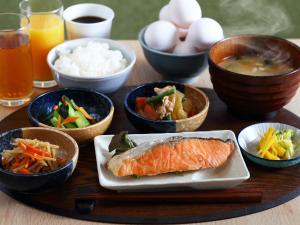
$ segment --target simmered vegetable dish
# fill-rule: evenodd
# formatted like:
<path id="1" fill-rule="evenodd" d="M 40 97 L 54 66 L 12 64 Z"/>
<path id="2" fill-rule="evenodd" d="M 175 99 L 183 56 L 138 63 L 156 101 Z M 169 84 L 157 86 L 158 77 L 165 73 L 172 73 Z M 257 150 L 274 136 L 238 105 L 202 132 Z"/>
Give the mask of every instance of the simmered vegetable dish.
<path id="1" fill-rule="evenodd" d="M 59 146 L 55 145 L 35 139 L 34 140 L 17 138 L 13 141 L 14 148 L 11 150 L 5 150 L 1 153 L 2 157 L 2 164 L 5 169 L 11 172 L 15 173 L 26 174 L 30 174 L 48 172 L 52 171 L 65 165 L 66 161 L 65 156 L 62 151 L 59 150 Z"/>
<path id="2" fill-rule="evenodd" d="M 168 86 L 161 88 L 154 88 L 155 96 L 149 97 L 136 97 L 135 108 L 136 112 L 146 118 L 154 120 L 176 120 L 185 119 L 194 115 L 194 108 L 190 99 L 185 97 L 185 94 L 177 90 L 175 86 Z"/>

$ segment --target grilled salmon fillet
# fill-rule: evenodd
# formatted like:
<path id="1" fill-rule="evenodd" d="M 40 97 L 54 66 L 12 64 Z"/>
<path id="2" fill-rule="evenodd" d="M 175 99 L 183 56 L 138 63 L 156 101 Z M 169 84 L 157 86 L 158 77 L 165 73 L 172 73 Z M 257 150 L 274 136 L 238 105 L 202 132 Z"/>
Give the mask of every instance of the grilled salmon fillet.
<path id="1" fill-rule="evenodd" d="M 119 155 L 112 157 L 107 164 L 107 168 L 116 176 L 120 177 L 133 175 L 140 176 L 152 176 L 165 173 L 176 172 L 192 171 L 201 169 L 214 168 L 221 166 L 228 158 L 234 150 L 235 146 L 232 140 L 209 139 L 193 138 L 174 137 L 166 140 L 156 141 L 148 143 L 142 144 Z"/>

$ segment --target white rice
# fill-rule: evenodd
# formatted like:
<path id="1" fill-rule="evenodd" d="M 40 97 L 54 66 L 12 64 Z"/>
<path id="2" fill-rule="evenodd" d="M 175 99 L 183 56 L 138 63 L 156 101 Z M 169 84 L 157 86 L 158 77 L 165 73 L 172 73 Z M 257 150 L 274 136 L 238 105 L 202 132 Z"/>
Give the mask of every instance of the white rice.
<path id="1" fill-rule="evenodd" d="M 123 57 L 122 53 L 118 50 L 110 50 L 108 43 L 102 43 L 90 41 L 86 46 L 80 46 L 76 48 L 72 51 L 70 50 L 63 52 L 59 52 L 59 58 L 55 62 L 54 67 L 60 72 L 68 75 L 82 77 L 88 77 L 93 76 L 104 77 L 118 72 L 124 69 L 128 64 L 127 60 Z"/>

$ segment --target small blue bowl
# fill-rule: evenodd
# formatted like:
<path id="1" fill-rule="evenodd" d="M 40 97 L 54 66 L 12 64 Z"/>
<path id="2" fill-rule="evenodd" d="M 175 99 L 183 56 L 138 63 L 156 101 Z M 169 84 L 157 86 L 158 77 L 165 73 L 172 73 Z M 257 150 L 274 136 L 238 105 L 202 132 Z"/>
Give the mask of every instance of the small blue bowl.
<path id="1" fill-rule="evenodd" d="M 28 116 L 31 123 L 35 126 L 50 128 L 62 131 L 70 135 L 77 141 L 81 143 L 87 142 L 92 140 L 95 136 L 103 134 L 109 127 L 113 118 L 114 108 L 112 101 L 106 96 L 98 92 L 84 89 L 72 88 L 65 88 L 43 94 L 34 99 L 28 107 Z M 84 128 L 71 128 L 66 129 L 62 128 L 55 128 L 48 125 L 41 121 L 42 115 L 50 111 L 61 99 L 61 97 L 64 95 L 75 101 L 78 106 L 82 106 L 97 122 L 97 123 Z"/>
<path id="2" fill-rule="evenodd" d="M 142 85 L 134 89 L 127 94 L 125 98 L 124 105 L 127 117 L 136 128 L 142 131 L 147 132 L 170 133 L 181 132 L 194 131 L 198 129 L 204 121 L 207 115 L 209 107 L 209 102 L 208 98 L 205 93 L 198 89 L 189 85 L 183 84 L 177 82 L 171 81 L 164 81 L 160 82 L 156 82 Z M 187 98 L 191 99 L 195 108 L 197 112 L 195 115 L 186 119 L 169 121 L 163 120 L 159 120 L 159 121 L 148 119 L 135 112 L 135 101 L 137 97 L 149 97 L 155 95 L 154 90 L 155 86 L 161 88 L 167 86 L 167 85 L 176 86 L 176 89 L 184 93 Z"/>
<path id="3" fill-rule="evenodd" d="M 72 174 L 75 169 L 78 160 L 79 150 L 78 146 L 74 139 L 68 135 L 62 132 L 51 129 L 41 128 L 22 128 L 13 130 L 0 134 L 0 153 L 4 150 L 8 150 L 14 148 L 11 144 L 11 140 L 15 138 L 20 138 L 37 139 L 42 141 L 46 141 L 60 146 L 62 150 L 66 152 L 67 162 L 64 166 L 53 171 L 47 173 L 31 174 L 18 174 L 10 172 L 3 168 L 2 163 L 2 157 L 0 157 L 0 184 L 5 188 L 11 190 L 23 192 L 30 192 L 57 186 L 64 183 Z"/>
<path id="4" fill-rule="evenodd" d="M 300 163 L 300 130 L 295 127 L 288 125 L 280 123 L 257 123 L 259 124 L 254 124 L 245 128 L 239 133 L 238 138 L 238 142 L 241 148 L 243 155 L 251 161 L 259 165 L 270 168 L 283 168 L 292 166 L 296 165 Z M 291 159 L 287 160 L 270 160 L 262 158 L 258 156 L 256 148 L 258 143 L 260 139 L 264 134 L 271 126 L 277 130 L 282 130 L 291 129 L 295 132 L 294 142 L 296 142 L 295 156 Z"/>
<path id="5" fill-rule="evenodd" d="M 147 46 L 144 39 L 144 35 L 147 27 L 144 27 L 140 32 L 138 38 L 139 38 L 139 42 L 143 50 L 145 56 L 150 65 L 159 73 L 163 75 L 167 80 L 184 81 L 182 82 L 188 81 L 193 78 L 199 75 L 203 70 L 207 68 L 208 62 L 208 52 L 209 50 L 189 55 L 181 55 L 165 52 L 159 51 L 151 48 Z"/>

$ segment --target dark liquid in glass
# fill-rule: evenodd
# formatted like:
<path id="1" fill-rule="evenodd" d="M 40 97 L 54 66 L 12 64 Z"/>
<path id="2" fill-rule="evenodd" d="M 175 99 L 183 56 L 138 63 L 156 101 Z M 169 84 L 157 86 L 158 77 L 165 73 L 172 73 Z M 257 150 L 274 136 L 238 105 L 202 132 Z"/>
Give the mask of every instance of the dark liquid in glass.
<path id="1" fill-rule="evenodd" d="M 89 24 L 90 23 L 96 23 L 105 21 L 106 19 L 101 17 L 93 16 L 81 16 L 83 17 L 79 17 L 72 20 L 72 21 L 80 23 L 85 23 Z"/>

